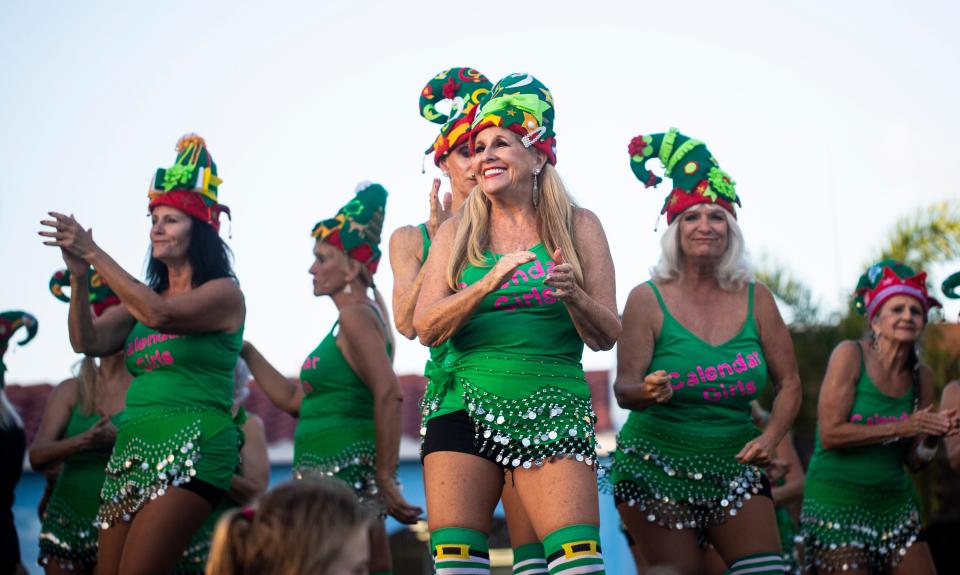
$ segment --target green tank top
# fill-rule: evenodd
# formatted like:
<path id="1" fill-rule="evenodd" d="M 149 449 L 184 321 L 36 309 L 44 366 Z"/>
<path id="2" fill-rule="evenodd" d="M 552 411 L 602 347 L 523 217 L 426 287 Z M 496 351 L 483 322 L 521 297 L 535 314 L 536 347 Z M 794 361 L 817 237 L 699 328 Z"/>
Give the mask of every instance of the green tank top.
<path id="1" fill-rule="evenodd" d="M 459 361 L 470 355 L 491 353 L 543 358 L 579 364 L 584 344 L 573 324 L 565 305 L 553 296 L 553 289 L 542 281 L 556 265 L 542 242 L 529 249 L 537 256 L 532 262 L 519 266 L 512 276 L 495 291 L 486 295 L 465 325 L 451 339 L 450 361 Z M 487 262 L 481 266 L 467 265 L 461 276 L 460 287 L 464 288 L 481 280 L 503 255 L 487 252 Z"/>
<path id="2" fill-rule="evenodd" d="M 233 333 L 217 332 L 188 335 L 163 334 L 137 322 L 127 338 L 125 346 L 126 366 L 134 378 L 130 385 L 126 400 L 125 416 L 138 415 L 148 410 L 165 409 L 178 410 L 220 411 L 226 414 L 231 414 L 234 384 L 233 373 L 243 341 L 243 328 Z"/>
<path id="3" fill-rule="evenodd" d="M 750 402 L 758 396 L 766 384 L 768 372 L 754 316 L 754 283 L 749 284 L 747 314 L 739 333 L 722 345 L 711 345 L 689 331 L 671 315 L 656 285 L 652 282 L 647 282 L 656 296 L 663 314 L 663 321 L 648 372 L 664 370 L 672 377 L 673 397 L 665 404 L 654 404 L 642 411 L 632 412 L 629 417 L 683 426 L 687 430 L 693 425 L 712 435 L 734 431 L 752 431 L 754 427 L 751 416 Z"/>
<path id="4" fill-rule="evenodd" d="M 421 232 L 423 243 L 423 249 L 422 254 L 421 265 L 425 265 L 429 252 L 432 242 L 431 238 L 429 236 L 427 228 L 425 224 L 422 223 L 418 226 Z"/>
<path id="5" fill-rule="evenodd" d="M 909 478 L 904 469 L 903 458 L 904 450 L 911 442 L 899 441 L 840 449 L 824 449 L 820 441 L 820 435 L 818 426 L 814 453 L 810 461 L 806 477 L 807 483 L 823 482 L 827 484 L 839 482 L 859 486 L 901 490 L 909 487 Z M 884 425 L 909 418 L 914 406 L 914 390 L 912 389 L 898 397 L 890 397 L 877 388 L 867 372 L 860 343 L 856 343 L 861 354 L 860 374 L 857 380 L 854 400 L 847 418 L 849 422 L 860 425 Z"/>
<path id="6" fill-rule="evenodd" d="M 298 435 L 354 423 L 358 421 L 372 421 L 374 416 L 374 402 L 371 390 L 360 378 L 349 364 L 337 345 L 336 334 L 339 322 L 336 322 L 327 335 L 305 360 L 300 372 L 300 378 L 304 393 L 296 433 Z M 392 350 L 388 340 L 385 347 L 389 356 Z M 375 309 L 378 319 L 384 324 L 379 312 Z"/>
<path id="7" fill-rule="evenodd" d="M 99 507 L 99 493 L 104 480 L 105 470 L 110 457 L 110 451 L 100 451 L 87 450 L 71 455 L 64 460 L 62 470 L 58 477 L 51 498 L 62 498 L 78 512 L 89 516 L 92 522 Z M 89 415 L 83 415 L 79 400 L 71 411 L 71 415 L 64 433 L 64 439 L 77 436 L 85 432 L 98 423 L 102 417 L 95 411 Z"/>

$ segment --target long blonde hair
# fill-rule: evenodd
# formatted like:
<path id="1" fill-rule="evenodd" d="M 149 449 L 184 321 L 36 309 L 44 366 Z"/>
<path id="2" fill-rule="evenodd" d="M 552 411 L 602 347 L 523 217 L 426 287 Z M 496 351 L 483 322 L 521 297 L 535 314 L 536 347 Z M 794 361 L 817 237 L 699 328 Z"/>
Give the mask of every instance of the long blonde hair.
<path id="1" fill-rule="evenodd" d="M 576 204 L 567 191 L 556 169 L 548 162 L 537 178 L 540 195 L 538 207 L 538 233 L 550 256 L 558 247 L 562 250 L 565 260 L 572 265 L 577 282 L 583 286 L 583 275 L 579 255 L 574 240 L 573 221 Z M 454 239 L 451 256 L 447 269 L 447 282 L 452 290 L 459 291 L 459 279 L 467 264 L 480 267 L 488 264 L 485 253 L 489 248 L 489 235 L 490 201 L 476 186 L 461 207 L 460 218 Z"/>
<path id="2" fill-rule="evenodd" d="M 95 410 L 99 392 L 100 371 L 95 359 L 87 355 L 81 360 L 77 375 L 79 381 L 78 394 L 78 403 L 80 407 L 81 414 L 85 416 L 91 415 Z"/>
<path id="3" fill-rule="evenodd" d="M 324 573 L 338 557 L 346 541 L 360 529 L 368 529 L 373 518 L 361 508 L 354 493 L 340 480 L 329 478 L 308 478 L 285 483 L 265 494 L 253 508 L 229 511 L 218 522 L 214 532 L 205 575 L 298 575 L 306 573 Z"/>

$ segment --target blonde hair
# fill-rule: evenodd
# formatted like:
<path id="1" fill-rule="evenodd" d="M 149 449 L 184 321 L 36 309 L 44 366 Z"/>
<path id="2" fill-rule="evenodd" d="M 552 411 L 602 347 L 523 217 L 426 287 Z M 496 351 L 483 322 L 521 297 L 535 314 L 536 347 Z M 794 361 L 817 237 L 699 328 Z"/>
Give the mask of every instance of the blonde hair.
<path id="1" fill-rule="evenodd" d="M 263 496 L 253 509 L 234 510 L 227 513 L 219 520 L 215 529 L 205 575 L 299 575 L 305 573 L 324 573 L 338 557 L 346 541 L 360 529 L 369 529 L 372 519 L 361 507 L 353 491 L 340 480 L 329 478 L 308 478 L 301 480 L 284 483 Z"/>
<path id="2" fill-rule="evenodd" d="M 537 208 L 538 216 L 538 234 L 549 254 L 560 248 L 566 261 L 572 265 L 576 281 L 583 286 L 583 275 L 578 252 L 574 243 L 573 220 L 576 204 L 569 194 L 555 168 L 548 162 L 537 177 L 540 196 Z M 459 278 L 468 264 L 479 267 L 488 265 L 485 253 L 489 248 L 489 225 L 490 201 L 476 186 L 460 209 L 460 219 L 454 238 L 451 256 L 447 269 L 447 282 L 452 290 L 459 291 Z"/>
<path id="3" fill-rule="evenodd" d="M 716 267 L 716 278 L 721 289 L 728 291 L 737 291 L 750 282 L 754 281 L 754 274 L 747 255 L 743 234 L 736 220 L 727 210 L 723 208 L 722 212 L 726 219 L 728 227 L 728 241 L 727 248 Z M 652 279 L 665 282 L 677 280 L 681 275 L 682 254 L 680 249 L 679 226 L 680 218 L 678 215 L 668 227 L 661 239 L 661 257 L 657 264 L 650 271 Z"/>
<path id="4" fill-rule="evenodd" d="M 100 371 L 95 359 L 89 356 L 85 356 L 81 361 L 77 370 L 78 388 L 78 402 L 82 416 L 88 416 L 94 413 L 99 393 Z"/>

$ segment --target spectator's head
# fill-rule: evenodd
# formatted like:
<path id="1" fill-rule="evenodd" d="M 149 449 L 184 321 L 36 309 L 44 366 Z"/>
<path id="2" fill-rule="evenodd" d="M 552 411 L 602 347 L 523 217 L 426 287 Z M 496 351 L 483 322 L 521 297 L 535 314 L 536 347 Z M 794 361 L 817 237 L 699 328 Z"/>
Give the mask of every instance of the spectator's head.
<path id="1" fill-rule="evenodd" d="M 227 513 L 217 524 L 206 570 L 206 575 L 366 575 L 369 557 L 368 529 L 372 518 L 362 510 L 354 493 L 343 483 L 334 479 L 308 479 L 282 484 L 266 494 L 252 507 Z"/>

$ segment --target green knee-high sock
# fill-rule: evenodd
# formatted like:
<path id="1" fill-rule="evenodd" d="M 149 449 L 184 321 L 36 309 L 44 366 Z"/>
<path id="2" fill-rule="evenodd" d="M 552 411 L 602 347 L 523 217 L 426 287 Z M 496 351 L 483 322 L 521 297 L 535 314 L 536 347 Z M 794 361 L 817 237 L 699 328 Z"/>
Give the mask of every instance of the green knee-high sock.
<path id="1" fill-rule="evenodd" d="M 547 563 L 545 557 L 544 546 L 540 543 L 525 544 L 513 549 L 513 575 L 548 575 Z"/>
<path id="2" fill-rule="evenodd" d="M 436 575 L 453 575 L 461 573 L 469 573 L 473 575 L 489 574 L 490 567 L 488 543 L 486 535 L 479 531 L 463 528 L 444 528 L 433 531 L 431 535 L 431 545 Z"/>
<path id="3" fill-rule="evenodd" d="M 601 553 L 599 537 L 599 528 L 592 525 L 580 524 L 561 528 L 549 534 L 544 538 L 543 542 L 550 575 L 595 574 L 604 574 L 605 570 Z"/>

